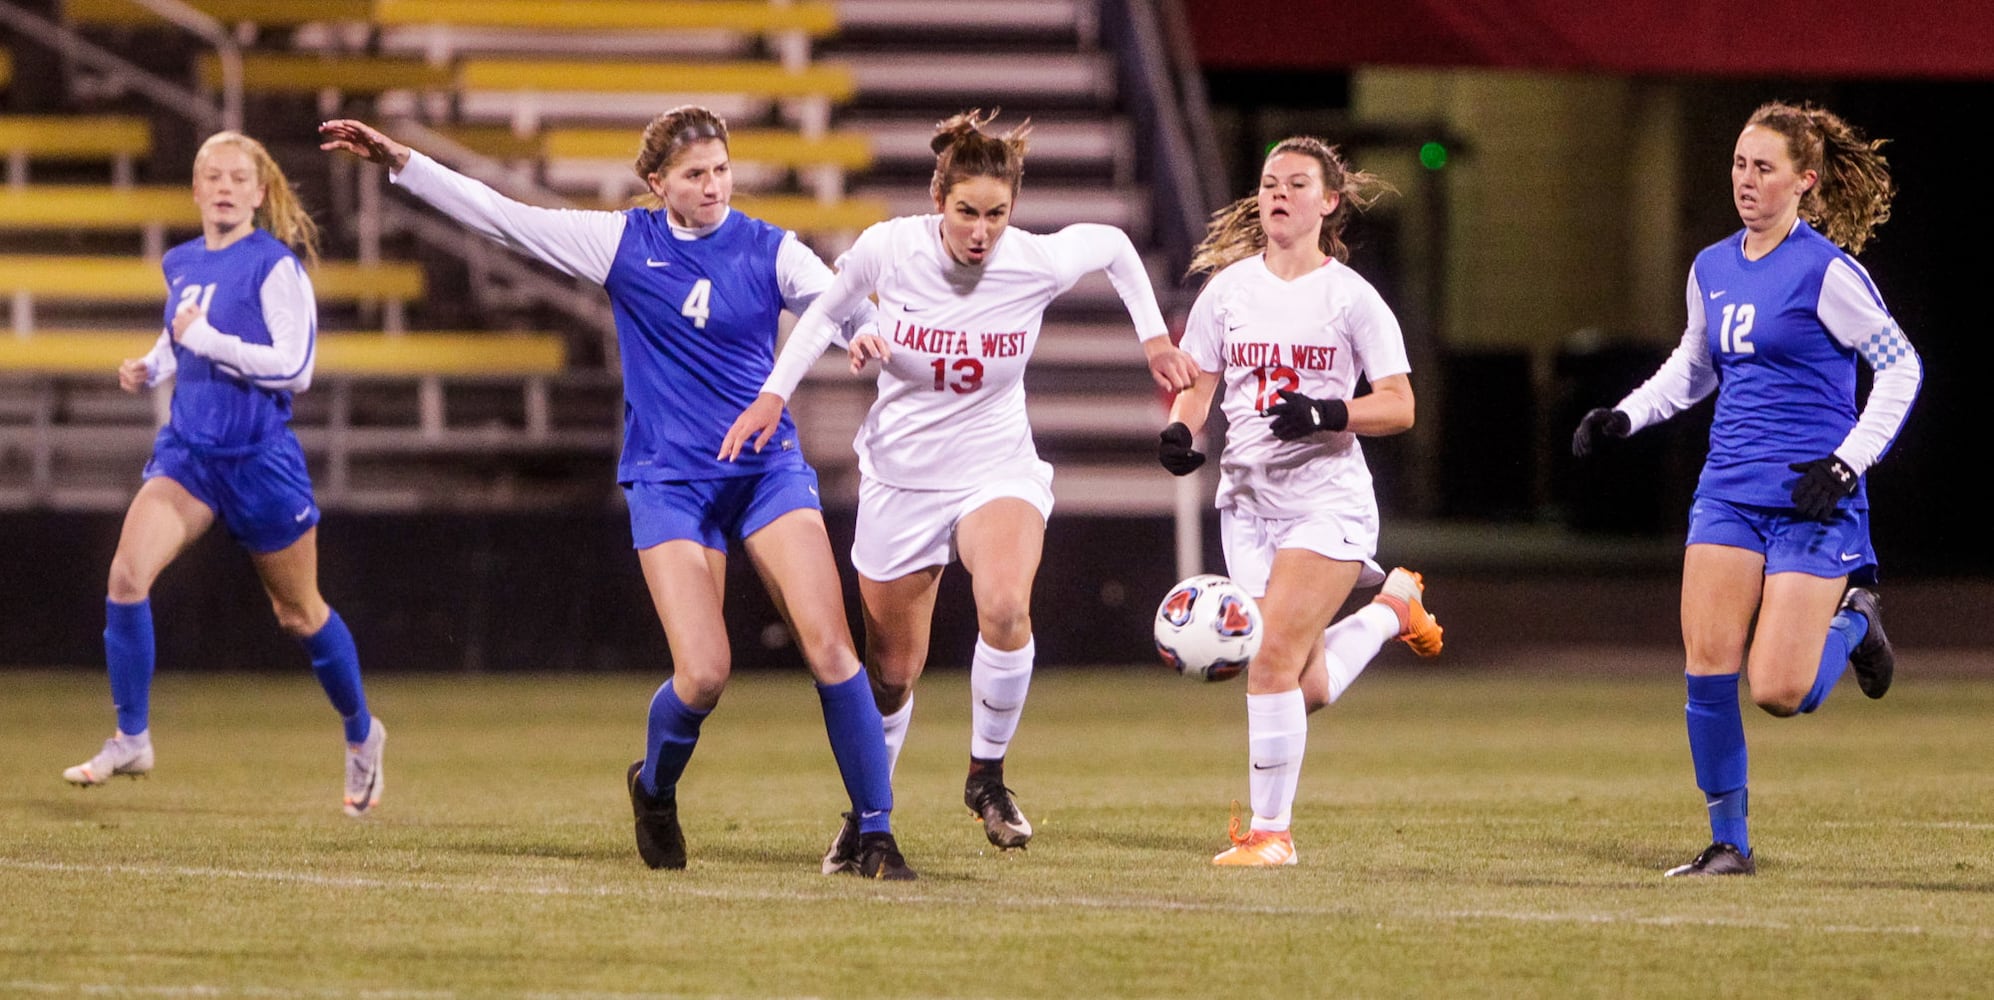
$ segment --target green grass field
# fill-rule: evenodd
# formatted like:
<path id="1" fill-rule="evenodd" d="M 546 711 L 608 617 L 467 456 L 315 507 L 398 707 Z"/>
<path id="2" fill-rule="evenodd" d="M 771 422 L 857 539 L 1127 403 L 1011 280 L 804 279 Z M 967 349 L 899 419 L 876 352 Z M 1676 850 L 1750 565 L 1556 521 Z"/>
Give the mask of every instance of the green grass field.
<path id="1" fill-rule="evenodd" d="M 898 781 L 897 831 L 920 882 L 888 885 L 816 874 L 843 801 L 813 693 L 802 676 L 742 675 L 709 725 L 680 792 L 693 860 L 687 872 L 649 872 L 635 859 L 622 771 L 638 751 L 652 677 L 375 677 L 369 695 L 390 730 L 386 794 L 377 815 L 360 822 L 341 815 L 339 731 L 310 677 L 161 676 L 154 696 L 155 776 L 82 791 L 63 784 L 59 768 L 86 758 L 110 730 L 107 688 L 98 670 L 0 673 L 0 995 L 339 997 L 693 996 L 1986 997 L 1994 984 L 1994 677 L 1920 678 L 1910 655 L 1898 691 L 1872 704 L 1846 683 L 1818 716 L 1781 722 L 1749 710 L 1757 878 L 1663 882 L 1708 839 L 1684 744 L 1679 667 L 1668 650 L 1560 652 L 1599 671 L 1533 670 L 1543 657 L 1516 657 L 1428 672 L 1394 649 L 1339 704 L 1315 716 L 1295 821 L 1300 867 L 1273 871 L 1214 871 L 1230 800 L 1246 795 L 1243 686 L 1192 686 L 1155 670 L 1043 671 L 1036 681 L 1008 775 L 1039 832 L 1027 853 L 996 854 L 959 804 L 968 726 L 965 674 L 939 671 L 926 681 Z"/>

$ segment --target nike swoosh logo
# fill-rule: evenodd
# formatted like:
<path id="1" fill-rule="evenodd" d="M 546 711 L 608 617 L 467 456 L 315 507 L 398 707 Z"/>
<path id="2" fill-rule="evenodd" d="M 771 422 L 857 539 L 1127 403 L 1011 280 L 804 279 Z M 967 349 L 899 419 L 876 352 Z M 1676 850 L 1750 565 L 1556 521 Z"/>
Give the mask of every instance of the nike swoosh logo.
<path id="1" fill-rule="evenodd" d="M 1714 301 L 1726 294 L 1726 290 L 1719 290 L 1709 293 L 1709 299 Z"/>
<path id="2" fill-rule="evenodd" d="M 300 523 L 307 519 L 311 513 L 311 508 L 308 507 L 294 516 L 294 521 Z"/>
<path id="3" fill-rule="evenodd" d="M 819 496 L 819 489 L 815 486 L 811 486 L 808 489 L 812 496 Z"/>
<path id="4" fill-rule="evenodd" d="M 1256 763 L 1252 765 L 1252 769 L 1258 771 L 1270 770 L 1278 768 L 1283 765 L 1276 764 L 1274 765 L 1263 766 Z"/>
<path id="5" fill-rule="evenodd" d="M 998 712 L 1010 711 L 1001 707 L 990 705 L 987 699 L 979 699 L 981 706 L 991 711 Z"/>
<path id="6" fill-rule="evenodd" d="M 885 814 L 885 810 L 865 810 L 860 813 L 860 819 L 871 819 Z"/>
<path id="7" fill-rule="evenodd" d="M 1853 561 L 1860 558 L 1860 554 L 1841 554 L 1840 557 L 1841 561 L 1846 562 Z"/>
<path id="8" fill-rule="evenodd" d="M 654 268 L 659 268 L 670 267 L 671 261 L 659 261 L 654 259 L 646 258 L 646 266 Z"/>

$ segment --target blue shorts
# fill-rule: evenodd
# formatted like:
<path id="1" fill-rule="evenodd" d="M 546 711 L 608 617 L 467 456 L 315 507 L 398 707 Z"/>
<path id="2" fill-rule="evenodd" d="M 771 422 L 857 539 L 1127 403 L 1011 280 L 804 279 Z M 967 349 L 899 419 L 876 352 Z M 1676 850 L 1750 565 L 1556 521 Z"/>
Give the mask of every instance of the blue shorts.
<path id="1" fill-rule="evenodd" d="M 1751 550 L 1765 556 L 1765 574 L 1796 572 L 1823 578 L 1850 577 L 1857 585 L 1876 582 L 1877 560 L 1870 541 L 1867 510 L 1841 508 L 1832 522 L 1824 523 L 1796 517 L 1791 510 L 1745 505 L 1699 495 L 1692 503 L 1687 544 L 1716 544 Z"/>
<path id="2" fill-rule="evenodd" d="M 771 470 L 762 474 L 702 480 L 641 481 L 622 484 L 630 513 L 633 547 L 641 551 L 672 540 L 692 540 L 707 548 L 726 552 L 728 538 L 747 538 L 791 510 L 821 510 L 817 475 L 807 464 Z"/>
<path id="3" fill-rule="evenodd" d="M 287 548 L 320 522 L 320 512 L 313 499 L 312 488 L 301 446 L 288 428 L 251 448 L 208 451 L 189 446 L 169 425 L 159 431 L 151 458 L 143 470 L 143 478 L 165 477 L 178 484 L 215 513 L 233 539 L 253 553 L 270 553 Z"/>

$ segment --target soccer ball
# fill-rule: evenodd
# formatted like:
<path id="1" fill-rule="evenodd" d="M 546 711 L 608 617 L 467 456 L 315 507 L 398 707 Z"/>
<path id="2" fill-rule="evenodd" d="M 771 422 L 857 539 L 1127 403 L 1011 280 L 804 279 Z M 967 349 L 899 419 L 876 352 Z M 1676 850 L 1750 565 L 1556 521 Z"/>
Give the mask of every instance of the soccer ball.
<path id="1" fill-rule="evenodd" d="M 1174 586 L 1159 606 L 1153 625 L 1155 645 L 1163 661 L 1189 680 L 1223 681 L 1242 673 L 1262 642 L 1262 620 L 1256 602 L 1246 591 L 1227 577 L 1216 575 L 1192 576 Z"/>

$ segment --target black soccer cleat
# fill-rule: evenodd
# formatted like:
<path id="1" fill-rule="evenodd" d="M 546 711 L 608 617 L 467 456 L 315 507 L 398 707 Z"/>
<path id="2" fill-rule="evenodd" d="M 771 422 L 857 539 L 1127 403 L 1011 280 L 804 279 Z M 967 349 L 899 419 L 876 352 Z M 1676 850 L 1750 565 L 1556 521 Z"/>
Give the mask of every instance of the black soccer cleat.
<path id="1" fill-rule="evenodd" d="M 635 820 L 635 838 L 640 857 L 651 869 L 683 869 L 687 867 L 686 845 L 677 815 L 675 791 L 655 797 L 643 791 L 639 779 L 643 761 L 639 760 L 631 765 L 627 774 L 627 783 Z"/>
<path id="2" fill-rule="evenodd" d="M 1880 597 L 1874 590 L 1855 586 L 1845 593 L 1840 606 L 1842 610 L 1862 615 L 1868 622 L 1867 634 L 1850 653 L 1849 662 L 1861 691 L 1871 699 L 1881 699 L 1891 686 L 1894 675 L 1894 650 L 1884 631 L 1880 611 Z"/>
<path id="3" fill-rule="evenodd" d="M 1690 863 L 1673 868 L 1665 872 L 1665 877 L 1738 875 L 1753 875 L 1756 871 L 1756 863 L 1753 857 L 1742 853 L 1732 843 L 1716 842 L 1708 846 Z"/>
<path id="4" fill-rule="evenodd" d="M 1034 829 L 1017 807 L 1012 791 L 1003 785 L 1001 768 L 993 772 L 972 770 L 965 784 L 964 803 L 973 815 L 981 820 L 990 843 L 1001 849 L 1023 849 L 1032 837 Z"/>
<path id="5" fill-rule="evenodd" d="M 917 878 L 915 871 L 908 866 L 898 849 L 894 836 L 889 831 L 859 834 L 859 852 L 858 873 L 861 877 L 869 879 L 897 881 L 911 881 Z"/>
<path id="6" fill-rule="evenodd" d="M 860 836 L 856 813 L 844 811 L 842 824 L 822 859 L 822 873 L 826 875 L 847 874 L 857 874 L 860 870 Z"/>

